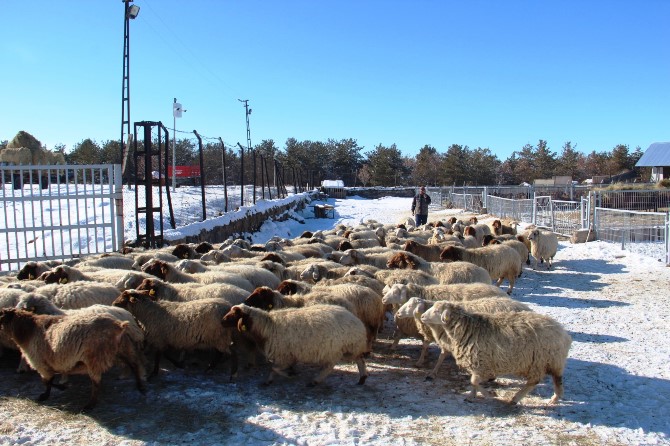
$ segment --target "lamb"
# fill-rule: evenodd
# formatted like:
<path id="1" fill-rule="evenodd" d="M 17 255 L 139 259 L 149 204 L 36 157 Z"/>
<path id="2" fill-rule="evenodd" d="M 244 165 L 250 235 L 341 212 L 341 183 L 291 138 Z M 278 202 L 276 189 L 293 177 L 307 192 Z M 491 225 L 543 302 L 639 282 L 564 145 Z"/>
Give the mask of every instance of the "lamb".
<path id="1" fill-rule="evenodd" d="M 498 296 L 503 297 L 507 295 L 503 290 L 496 286 L 480 283 L 462 283 L 455 284 L 420 286 L 413 284 L 395 284 L 385 288 L 385 293 L 382 298 L 383 304 L 394 304 L 401 305 L 408 301 L 411 296 L 415 296 L 429 300 L 446 300 L 455 302 L 479 299 L 483 297 L 493 297 Z"/>
<path id="2" fill-rule="evenodd" d="M 386 265 L 390 268 L 399 268 L 420 269 L 434 276 L 440 284 L 461 283 L 469 283 L 478 282 L 490 284 L 492 279 L 487 270 L 470 262 L 461 262 L 445 263 L 427 262 L 419 257 L 407 252 L 401 252 L 392 257 Z M 460 247 L 451 246 L 444 249 L 447 250 L 452 248 L 465 249 Z"/>
<path id="3" fill-rule="evenodd" d="M 557 252 L 558 246 L 558 240 L 556 235 L 552 232 L 536 228 L 530 232 L 527 238 L 530 242 L 531 246 L 531 255 L 536 259 L 533 265 L 533 269 L 537 269 L 538 260 L 546 260 L 548 265 L 547 270 L 551 269 L 553 259 Z"/>
<path id="4" fill-rule="evenodd" d="M 424 344 L 420 359 L 424 359 L 427 347 L 426 342 L 436 342 L 442 351 L 432 371 L 426 376 L 426 380 L 434 380 L 443 362 L 450 352 L 450 340 L 441 326 L 439 316 L 447 301 L 433 301 L 412 297 L 398 310 L 397 317 L 401 319 L 405 317 L 413 317 L 420 333 L 424 336 Z M 471 301 L 459 302 L 458 305 L 471 311 L 489 313 L 515 311 L 530 311 L 530 307 L 506 297 L 487 297 Z M 439 315 L 437 322 L 433 319 L 435 314 Z M 420 366 L 422 362 L 416 365 Z"/>
<path id="5" fill-rule="evenodd" d="M 150 376 L 154 376 L 158 374 L 161 353 L 170 348 L 181 350 L 204 349 L 214 349 L 221 354 L 232 354 L 231 379 L 237 374 L 237 355 L 231 348 L 233 337 L 232 330 L 224 328 L 219 321 L 231 308 L 230 303 L 223 299 L 212 298 L 191 301 L 187 302 L 153 301 L 148 291 L 126 290 L 112 304 L 127 310 L 144 326 L 146 343 L 155 349 L 154 366 Z M 214 368 L 216 360 L 210 364 L 209 369 Z"/>
<path id="6" fill-rule="evenodd" d="M 296 363 L 316 364 L 322 369 L 310 382 L 310 386 L 320 383 L 330 374 L 337 363 L 344 359 L 353 360 L 357 363 L 359 374 L 358 385 L 364 384 L 367 377 L 367 370 L 363 355 L 367 352 L 366 333 L 362 322 L 346 309 L 330 305 L 316 305 L 300 308 L 268 312 L 242 304 L 233 307 L 223 318 L 222 323 L 226 326 L 236 326 L 238 330 L 251 336 L 262 349 L 267 359 L 273 363 L 271 372 L 267 379 L 266 384 L 272 383 L 275 374 L 288 376 L 283 370 Z"/>
<path id="7" fill-rule="evenodd" d="M 52 386 L 62 387 L 53 383 L 55 374 L 61 373 L 74 374 L 88 374 L 92 383 L 91 396 L 83 410 L 92 409 L 97 403 L 102 374 L 110 368 L 119 359 L 128 365 L 134 372 L 138 390 L 145 391 L 140 354 L 130 336 L 126 333 L 128 322 L 121 322 L 107 315 L 90 313 L 64 316 L 38 315 L 18 309 L 0 309 L 0 328 L 9 333 L 30 365 L 39 373 L 47 389 L 38 397 L 39 402 L 49 398 Z"/>
<path id="8" fill-rule="evenodd" d="M 193 286 L 181 286 L 162 281 L 156 278 L 150 278 L 145 280 L 135 288 L 138 291 L 148 291 L 154 300 L 163 300 L 177 302 L 184 302 L 209 298 L 215 298 L 224 299 L 233 305 L 244 301 L 248 295 L 248 291 L 231 284 L 223 283 Z"/>
<path id="9" fill-rule="evenodd" d="M 523 269 L 523 261 L 529 262 L 529 256 L 530 254 L 528 249 L 524 243 L 520 241 L 515 239 L 507 240 L 492 239 L 487 243 L 486 238 L 484 241 L 484 246 L 491 245 L 501 244 L 512 247 L 516 250 L 520 257 L 522 261 L 520 268 L 521 272 Z M 520 272 L 519 276 L 522 274 Z"/>
<path id="10" fill-rule="evenodd" d="M 483 268 L 488 272 L 491 277 L 498 279 L 496 285 L 500 285 L 505 278 L 509 281 L 509 286 L 507 290 L 507 294 L 511 294 L 515 283 L 515 279 L 521 272 L 521 258 L 515 249 L 511 247 L 503 245 L 491 245 L 485 247 L 470 249 L 455 246 L 451 246 L 444 249 L 440 257 L 446 261 L 463 261 L 470 262 Z"/>
<path id="11" fill-rule="evenodd" d="M 470 372 L 472 388 L 469 399 L 473 401 L 478 390 L 486 397 L 493 396 L 479 385 L 481 381 L 498 375 L 513 374 L 526 378 L 526 383 L 510 400 L 510 404 L 516 404 L 548 374 L 553 377 L 554 393 L 549 403 L 554 405 L 563 395 L 563 372 L 572 340 L 570 336 L 558 322 L 547 316 L 531 312 L 484 314 L 478 314 L 447 303 L 441 317 L 441 322 L 450 339 L 451 350 L 457 364 Z"/>

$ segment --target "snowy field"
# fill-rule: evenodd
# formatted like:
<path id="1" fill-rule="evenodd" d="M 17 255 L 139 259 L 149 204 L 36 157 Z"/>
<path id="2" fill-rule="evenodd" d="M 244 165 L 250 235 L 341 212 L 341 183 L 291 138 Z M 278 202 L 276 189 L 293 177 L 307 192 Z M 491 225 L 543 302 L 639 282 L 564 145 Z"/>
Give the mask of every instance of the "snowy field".
<path id="1" fill-rule="evenodd" d="M 553 390 L 549 377 L 516 407 L 504 403 L 523 383 L 515 377 L 499 378 L 492 386 L 500 399 L 464 402 L 464 394 L 469 388 L 469 377 L 448 358 L 433 383 L 423 380 L 439 353 L 432 345 L 426 369 L 413 367 L 420 350 L 420 341 L 402 340 L 398 351 L 389 352 L 392 325 L 388 323 L 368 362 L 369 376 L 364 386 L 356 386 L 357 376 L 355 364 L 340 364 L 322 385 L 309 389 L 305 385 L 314 370 L 301 367 L 298 377 L 277 379 L 269 388 L 261 385 L 268 372 L 267 365 L 242 371 L 236 382 L 228 383 L 226 364 L 207 374 L 199 363 L 180 370 L 165 364 L 160 376 L 149 383 L 147 395 L 138 394 L 131 381 L 117 379 L 113 373 L 105 377 L 99 404 L 90 414 L 77 413 L 89 396 L 89 379 L 75 377 L 66 391 L 54 390 L 46 404 L 33 401 L 43 388 L 36 374 L 15 374 L 17 356 L 9 354 L 0 359 L 0 444 L 46 445 L 59 444 L 135 445 L 194 444 L 201 445 L 259 445 L 282 444 L 313 445 L 480 445 L 530 445 L 541 444 L 586 445 L 670 444 L 670 299 L 668 292 L 670 269 L 658 260 L 621 250 L 620 245 L 597 242 L 575 245 L 561 241 L 553 270 L 526 270 L 515 286 L 512 297 L 561 322 L 574 338 L 564 375 L 565 399 L 555 406 L 545 405 Z M 268 222 L 252 237 L 254 242 L 265 242 L 270 236 L 294 237 L 306 230 L 328 229 L 340 223 L 351 225 L 370 219 L 385 223 L 397 223 L 409 216 L 410 198 L 388 198 L 373 200 L 351 198 L 328 201 L 335 206 L 335 219 L 313 219 L 310 211 L 282 223 Z M 451 216 L 466 217 L 454 210 L 432 211 L 429 220 Z"/>

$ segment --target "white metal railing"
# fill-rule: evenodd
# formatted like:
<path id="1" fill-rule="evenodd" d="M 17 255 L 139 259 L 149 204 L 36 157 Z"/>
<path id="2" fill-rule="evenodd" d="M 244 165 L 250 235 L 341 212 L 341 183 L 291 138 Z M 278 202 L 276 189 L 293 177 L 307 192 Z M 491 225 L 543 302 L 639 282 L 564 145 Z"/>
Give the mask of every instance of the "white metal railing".
<path id="1" fill-rule="evenodd" d="M 597 239 L 621 244 L 622 248 L 648 256 L 652 257 L 669 264 L 668 251 L 668 236 L 669 226 L 668 213 L 662 212 L 648 212 L 612 209 L 596 207 L 594 213 L 594 228 Z"/>
<path id="2" fill-rule="evenodd" d="M 99 253 L 118 251 L 123 244 L 123 201 L 120 165 L 50 165 L 46 166 L 0 166 L 0 271 L 18 269 L 29 260 L 65 259 Z"/>

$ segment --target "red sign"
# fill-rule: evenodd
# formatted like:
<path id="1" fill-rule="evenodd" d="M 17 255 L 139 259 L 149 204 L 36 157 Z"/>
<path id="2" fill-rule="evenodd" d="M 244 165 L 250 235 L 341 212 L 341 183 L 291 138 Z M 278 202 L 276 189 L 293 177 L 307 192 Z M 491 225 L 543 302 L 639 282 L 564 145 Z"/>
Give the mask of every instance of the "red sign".
<path id="1" fill-rule="evenodd" d="M 176 166 L 175 171 L 176 169 L 176 178 L 187 178 L 200 177 L 200 166 Z M 168 166 L 168 177 L 172 178 L 172 166 Z"/>

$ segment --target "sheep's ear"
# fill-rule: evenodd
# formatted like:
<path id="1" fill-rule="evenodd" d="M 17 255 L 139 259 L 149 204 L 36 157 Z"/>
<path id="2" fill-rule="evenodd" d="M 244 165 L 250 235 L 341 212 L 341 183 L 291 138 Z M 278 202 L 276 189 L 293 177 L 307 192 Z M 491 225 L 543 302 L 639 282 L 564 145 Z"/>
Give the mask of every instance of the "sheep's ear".
<path id="1" fill-rule="evenodd" d="M 444 322 L 448 321 L 450 314 L 450 313 L 449 309 L 445 309 L 447 310 L 444 310 L 440 318 L 442 322 Z"/>
<path id="2" fill-rule="evenodd" d="M 65 284 L 69 281 L 68 280 L 67 278 L 61 278 L 59 281 L 59 283 L 64 284 Z"/>
<path id="3" fill-rule="evenodd" d="M 238 331 L 243 332 L 247 330 L 247 326 L 245 324 L 243 320 L 243 318 L 240 318 L 237 323 L 237 325 Z"/>
<path id="4" fill-rule="evenodd" d="M 31 274 L 29 274 L 28 277 L 29 280 L 32 280 L 36 277 Z"/>
<path id="5" fill-rule="evenodd" d="M 152 296 L 154 296 L 156 294 L 155 289 L 151 288 L 149 291 L 149 295 Z"/>
<path id="6" fill-rule="evenodd" d="M 131 303 L 135 303 L 136 302 L 136 298 L 135 297 L 131 295 L 129 299 L 130 304 Z"/>
<path id="7" fill-rule="evenodd" d="M 268 307 L 269 310 L 273 308 L 273 305 L 271 304 L 269 304 Z"/>

